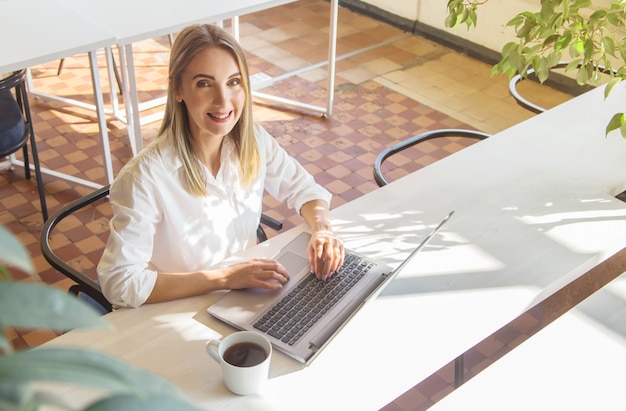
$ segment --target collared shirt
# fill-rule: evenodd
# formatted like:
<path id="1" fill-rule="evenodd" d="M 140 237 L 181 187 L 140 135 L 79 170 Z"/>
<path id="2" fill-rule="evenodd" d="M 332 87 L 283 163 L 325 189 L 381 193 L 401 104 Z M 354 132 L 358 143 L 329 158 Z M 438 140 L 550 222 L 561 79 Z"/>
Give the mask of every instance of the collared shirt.
<path id="1" fill-rule="evenodd" d="M 239 158 L 232 140 L 225 137 L 221 151 L 221 166 L 216 177 L 206 169 L 208 197 L 195 196 L 186 191 L 181 162 L 177 155 L 171 138 L 158 138 L 143 150 L 124 167 L 111 186 L 110 199 L 114 214 L 110 224 L 110 236 L 98 267 L 98 273 L 104 295 L 115 306 L 137 307 L 147 300 L 155 284 L 158 272 L 192 272 L 207 269 L 230 256 L 256 244 L 256 230 L 260 220 L 264 190 L 278 200 L 287 202 L 289 207 L 299 211 L 304 203 L 314 200 L 324 200 L 330 204 L 331 194 L 316 183 L 311 175 L 294 159 L 259 125 L 255 123 L 254 130 L 259 149 L 261 167 L 257 179 L 247 187 L 240 183 Z"/>

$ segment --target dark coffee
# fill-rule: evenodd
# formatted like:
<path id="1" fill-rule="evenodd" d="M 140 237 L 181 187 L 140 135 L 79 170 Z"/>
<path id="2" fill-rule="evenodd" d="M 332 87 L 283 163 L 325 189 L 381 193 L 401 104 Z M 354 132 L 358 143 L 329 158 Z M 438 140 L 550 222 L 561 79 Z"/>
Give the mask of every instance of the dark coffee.
<path id="1" fill-rule="evenodd" d="M 267 354 L 263 347 L 253 342 L 242 342 L 231 345 L 224 353 L 223 357 L 225 361 L 232 365 L 242 367 L 250 367 L 258 365 L 267 358 Z"/>

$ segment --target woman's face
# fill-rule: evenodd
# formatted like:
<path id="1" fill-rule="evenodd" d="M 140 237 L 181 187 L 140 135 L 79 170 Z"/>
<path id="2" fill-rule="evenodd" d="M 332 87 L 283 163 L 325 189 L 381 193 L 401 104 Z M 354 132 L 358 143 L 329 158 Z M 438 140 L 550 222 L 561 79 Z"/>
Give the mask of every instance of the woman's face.
<path id="1" fill-rule="evenodd" d="M 242 81 L 242 75 L 236 60 L 230 52 L 221 48 L 215 47 L 199 51 L 184 70 L 180 87 L 176 94 L 176 101 L 185 103 L 187 110 L 192 138 L 201 140 L 205 138 L 216 137 L 222 138 L 231 131 L 239 119 L 244 108 L 246 97 Z"/>

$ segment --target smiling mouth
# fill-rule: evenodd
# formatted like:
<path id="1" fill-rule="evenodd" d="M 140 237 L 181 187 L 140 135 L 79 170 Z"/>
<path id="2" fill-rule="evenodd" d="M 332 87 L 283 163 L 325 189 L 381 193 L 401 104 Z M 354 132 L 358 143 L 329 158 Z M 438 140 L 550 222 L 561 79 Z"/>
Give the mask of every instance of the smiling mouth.
<path id="1" fill-rule="evenodd" d="M 232 111 L 225 113 L 208 113 L 209 117 L 210 117 L 216 120 L 225 120 L 229 118 L 232 114 Z"/>

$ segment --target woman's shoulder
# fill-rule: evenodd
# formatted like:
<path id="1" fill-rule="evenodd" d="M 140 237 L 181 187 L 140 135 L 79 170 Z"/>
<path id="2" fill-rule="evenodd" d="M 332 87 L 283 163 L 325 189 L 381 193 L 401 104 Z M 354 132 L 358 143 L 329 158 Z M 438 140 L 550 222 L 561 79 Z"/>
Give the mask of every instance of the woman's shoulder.
<path id="1" fill-rule="evenodd" d="M 255 137 L 257 141 L 262 140 L 269 138 L 273 138 L 272 137 L 260 123 L 254 121 L 253 125 L 253 129 Z"/>
<path id="2" fill-rule="evenodd" d="M 261 152 L 270 149 L 268 150 L 272 151 L 276 142 L 273 136 L 259 123 L 255 122 L 253 125 L 253 129 L 255 138 Z"/>

